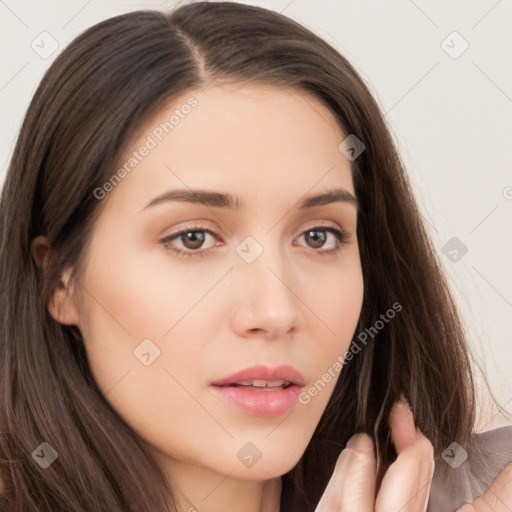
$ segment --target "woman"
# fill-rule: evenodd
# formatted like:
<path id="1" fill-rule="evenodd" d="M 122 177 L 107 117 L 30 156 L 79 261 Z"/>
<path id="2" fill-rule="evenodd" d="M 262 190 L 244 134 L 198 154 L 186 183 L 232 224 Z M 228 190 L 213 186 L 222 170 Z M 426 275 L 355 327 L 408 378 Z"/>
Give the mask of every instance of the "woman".
<path id="1" fill-rule="evenodd" d="M 2 403 L 0 447 L 5 511 L 107 511 L 233 510 L 254 511 L 421 510 L 440 499 L 448 511 L 468 501 L 459 492 L 455 506 L 447 501 L 443 491 L 460 488 L 471 460 L 497 460 L 473 434 L 475 402 L 468 347 L 458 315 L 382 114 L 357 72 L 336 50 L 294 21 L 265 9 L 226 2 L 197 2 L 166 13 L 141 10 L 100 22 L 75 39 L 50 67 L 33 98 L 20 133 L 2 193 L 2 298 L 1 349 Z M 497 431 L 496 453 L 506 454 L 510 428 Z M 502 460 L 485 475 L 494 480 L 510 460 Z M 396 402 L 405 396 L 412 411 Z"/>

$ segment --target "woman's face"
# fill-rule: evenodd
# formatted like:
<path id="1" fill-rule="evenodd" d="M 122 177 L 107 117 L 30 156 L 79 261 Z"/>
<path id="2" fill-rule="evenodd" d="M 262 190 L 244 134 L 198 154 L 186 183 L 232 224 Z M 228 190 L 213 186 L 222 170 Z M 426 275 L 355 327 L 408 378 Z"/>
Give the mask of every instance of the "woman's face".
<path id="1" fill-rule="evenodd" d="M 126 172 L 117 173 L 116 186 L 106 184 L 103 210 L 94 229 L 84 271 L 74 292 L 75 322 L 82 332 L 91 371 L 109 403 L 171 469 L 189 465 L 245 480 L 262 479 L 287 473 L 298 461 L 309 442 L 335 386 L 339 373 L 332 370 L 350 345 L 362 306 L 363 282 L 356 230 L 357 206 L 338 199 L 301 207 L 308 198 L 339 189 L 355 196 L 349 160 L 337 148 L 346 135 L 342 134 L 329 110 L 311 96 L 263 85 L 213 85 L 183 94 L 144 125 L 121 160 Z M 292 365 L 304 378 L 301 402 L 292 391 L 260 390 L 229 385 L 220 392 L 212 383 L 255 365 Z M 217 195 L 200 197 L 201 201 L 185 200 L 185 196 L 199 190 Z M 182 199 L 160 197 L 172 191 L 182 192 Z M 346 240 L 340 243 L 333 230 L 346 231 Z M 244 403 L 237 405 L 225 397 L 230 393 Z M 230 196 L 231 206 L 219 196 Z M 331 379 L 321 378 L 331 369 Z M 316 383 L 318 392 L 307 392 Z"/>

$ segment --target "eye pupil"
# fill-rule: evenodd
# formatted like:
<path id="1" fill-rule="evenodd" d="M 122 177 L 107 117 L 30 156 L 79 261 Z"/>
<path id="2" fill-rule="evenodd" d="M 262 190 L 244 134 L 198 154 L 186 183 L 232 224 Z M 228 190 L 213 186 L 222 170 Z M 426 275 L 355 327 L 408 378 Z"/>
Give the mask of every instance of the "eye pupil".
<path id="1" fill-rule="evenodd" d="M 306 238 L 308 238 L 313 241 L 313 247 L 316 248 L 321 247 L 325 244 L 326 238 L 326 234 L 324 231 L 318 230 L 311 230 L 306 233 Z"/>

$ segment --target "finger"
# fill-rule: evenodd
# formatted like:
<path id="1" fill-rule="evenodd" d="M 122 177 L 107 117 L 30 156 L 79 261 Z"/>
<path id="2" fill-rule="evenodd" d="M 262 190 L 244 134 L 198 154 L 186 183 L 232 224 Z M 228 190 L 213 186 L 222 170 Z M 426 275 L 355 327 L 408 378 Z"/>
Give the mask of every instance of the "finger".
<path id="1" fill-rule="evenodd" d="M 502 471 L 483 495 L 475 499 L 473 503 L 467 504 L 457 510 L 457 512 L 510 512 L 512 509 L 512 463 L 509 463 Z"/>
<path id="2" fill-rule="evenodd" d="M 419 430 L 415 428 L 412 413 L 404 403 L 398 403 L 393 406 L 390 416 L 391 436 L 398 455 L 397 459 L 390 466 L 383 477 L 375 505 L 376 512 L 385 512 L 391 510 L 401 510 L 401 512 L 422 512 L 426 510 L 435 464 L 434 459 L 434 450 L 432 444 Z"/>
<path id="3" fill-rule="evenodd" d="M 367 434 L 358 434 L 351 437 L 346 447 L 339 456 L 332 476 L 321 499 L 314 512 L 339 512 L 349 510 L 355 510 L 363 512 L 373 512 L 376 463 L 373 450 L 373 442 Z"/>
<path id="4" fill-rule="evenodd" d="M 374 454 L 373 443 L 372 439 L 366 434 L 362 434 L 360 438 L 352 439 L 347 445 L 346 470 L 346 474 L 341 494 L 341 511 L 347 511 L 353 510 L 373 512 L 375 496 L 376 462 Z"/>
<path id="5" fill-rule="evenodd" d="M 408 416 L 410 410 L 400 406 L 400 404 L 408 404 L 402 393 L 400 401 L 395 402 L 390 412 L 388 420 L 388 424 L 391 430 L 393 443 L 398 454 L 407 446 L 408 446 L 414 443 L 415 437 L 415 429 L 411 429 L 409 418 L 407 417 L 402 419 L 401 421 L 400 416 Z M 380 463 L 382 465 L 377 467 L 376 486 L 376 492 L 379 492 L 383 477 L 389 466 L 389 464 Z"/>
<path id="6" fill-rule="evenodd" d="M 391 438 L 398 454 L 400 453 L 409 446 L 413 445 L 416 440 L 416 430 L 412 413 L 412 412 L 402 395 L 402 400 L 394 403 L 389 416 L 389 423 L 391 430 Z"/>

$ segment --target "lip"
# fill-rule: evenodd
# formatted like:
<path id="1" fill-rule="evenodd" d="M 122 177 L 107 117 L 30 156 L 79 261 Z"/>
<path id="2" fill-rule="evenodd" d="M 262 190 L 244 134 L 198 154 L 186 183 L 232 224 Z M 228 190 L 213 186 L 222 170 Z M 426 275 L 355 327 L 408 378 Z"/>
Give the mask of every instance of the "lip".
<path id="1" fill-rule="evenodd" d="M 256 365 L 237 372 L 225 378 L 213 382 L 212 385 L 219 386 L 235 383 L 239 381 L 255 379 L 258 380 L 265 380 L 269 381 L 280 380 L 290 381 L 291 383 L 301 387 L 305 385 L 305 380 L 302 374 L 294 367 L 290 365 L 282 365 L 272 368 L 262 365 Z"/>
<path id="2" fill-rule="evenodd" d="M 304 377 L 297 369 L 289 365 L 282 365 L 275 368 L 270 368 L 262 365 L 258 365 L 242 370 L 222 379 L 213 382 L 210 386 L 211 390 L 218 396 L 220 396 L 233 406 L 251 415 L 266 417 L 273 417 L 281 415 L 290 409 L 296 404 L 302 388 L 305 384 Z M 252 380 L 283 380 L 290 381 L 291 385 L 284 389 L 256 391 L 228 385 L 241 381 Z"/>

